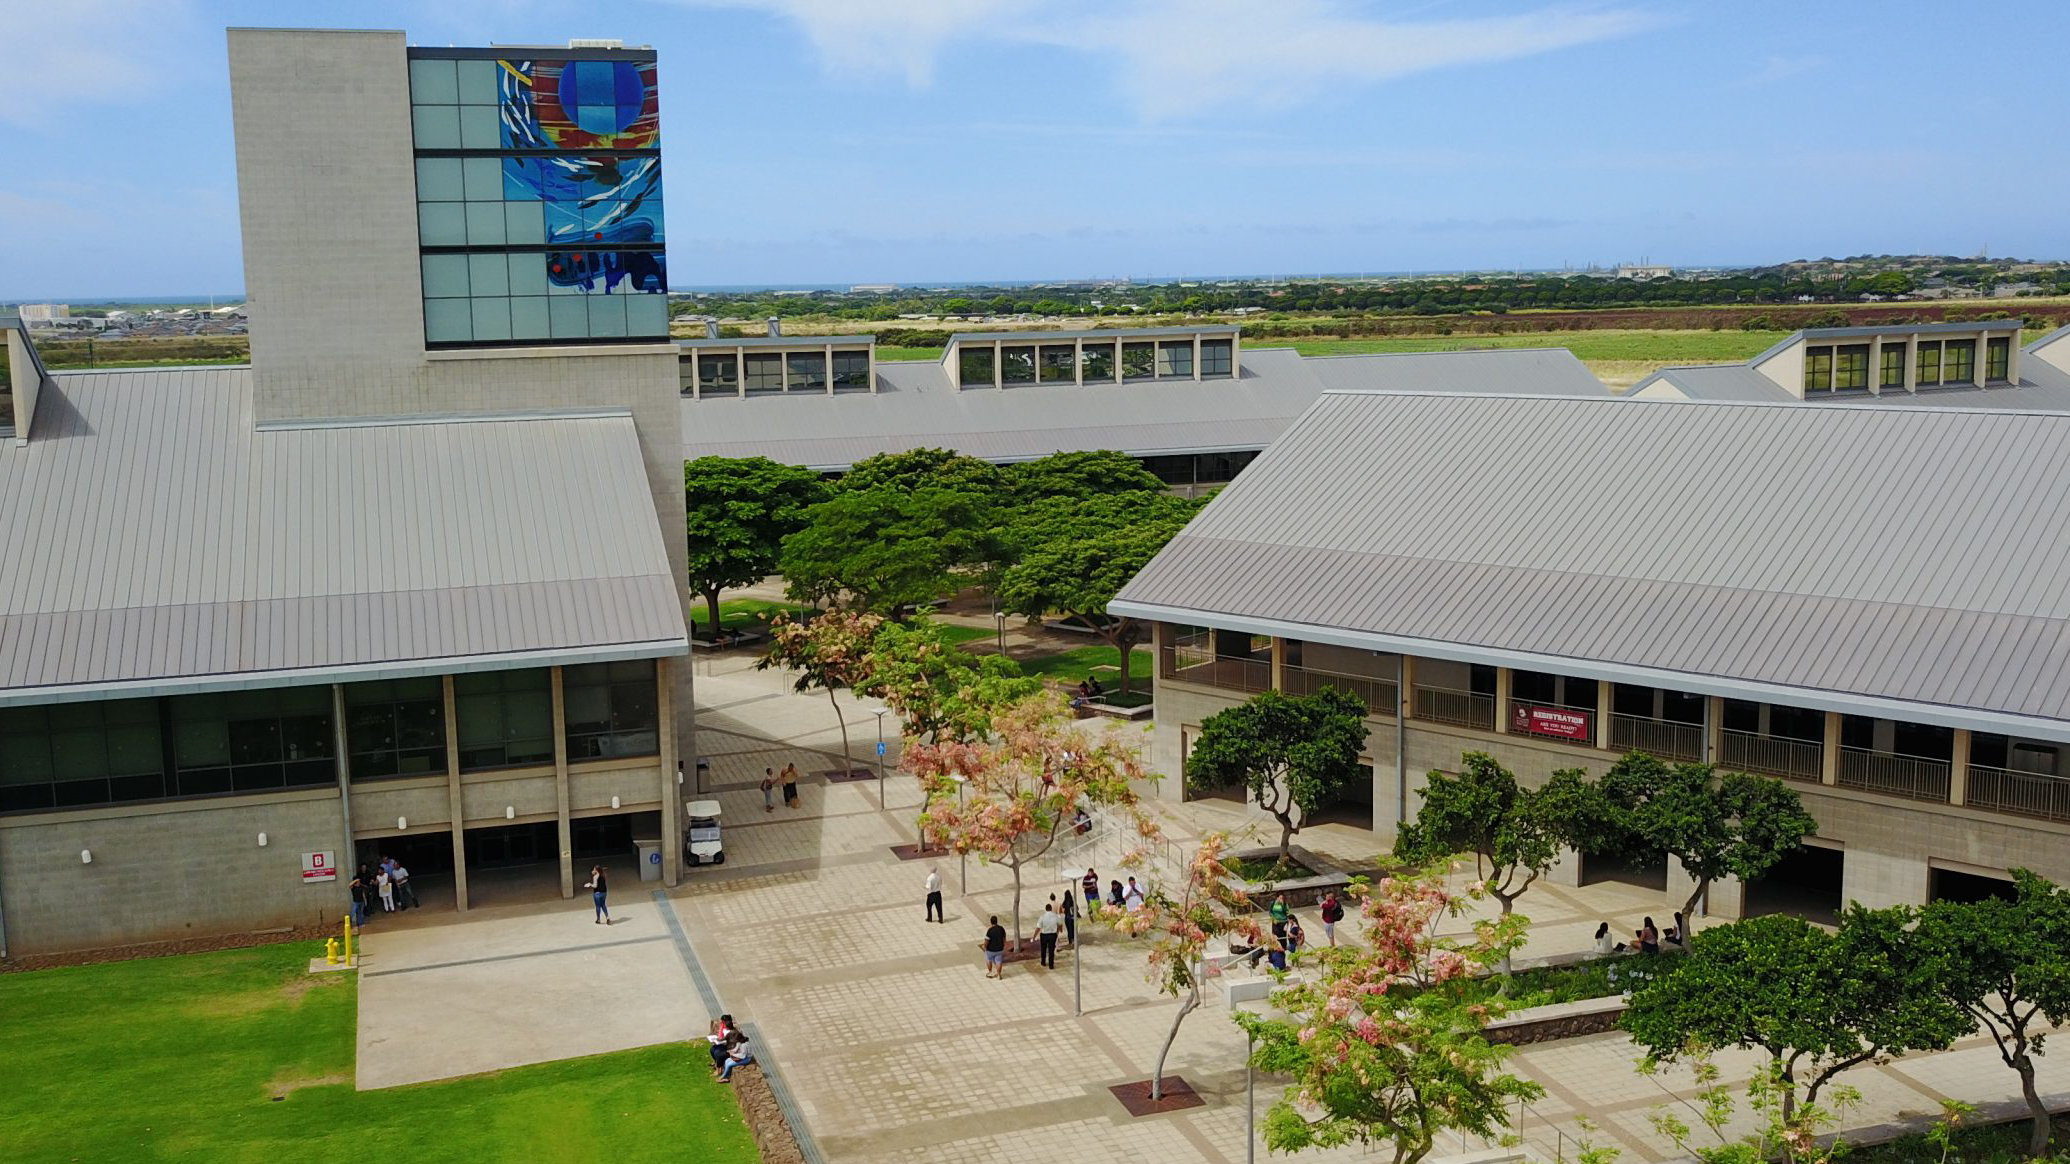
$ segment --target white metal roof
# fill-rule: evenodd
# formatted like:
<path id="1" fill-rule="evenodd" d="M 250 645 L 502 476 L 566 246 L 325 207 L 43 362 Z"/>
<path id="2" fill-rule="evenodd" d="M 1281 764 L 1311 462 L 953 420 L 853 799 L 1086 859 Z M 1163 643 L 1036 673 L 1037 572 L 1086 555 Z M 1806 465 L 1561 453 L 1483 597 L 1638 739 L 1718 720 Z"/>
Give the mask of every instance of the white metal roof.
<path id="1" fill-rule="evenodd" d="M 1532 399 L 1330 392 L 1191 523 L 1109 606 L 1114 612 L 1690 689 L 2070 740 L 2070 415 L 1982 410 Z"/>
<path id="2" fill-rule="evenodd" d="M 1605 397 L 1609 391 L 1568 348 L 1474 349 L 1440 352 L 1385 353 L 1307 358 L 1305 362 L 1327 389 L 1348 389 L 1429 392 L 1508 393 Z"/>
<path id="3" fill-rule="evenodd" d="M 193 690 L 684 652 L 684 626 L 631 419 L 623 413 L 495 418 L 416 418 L 254 427 L 248 368 L 58 374 L 39 407 L 32 441 L 0 451 L 0 663 L 0 703 L 170 690 Z"/>

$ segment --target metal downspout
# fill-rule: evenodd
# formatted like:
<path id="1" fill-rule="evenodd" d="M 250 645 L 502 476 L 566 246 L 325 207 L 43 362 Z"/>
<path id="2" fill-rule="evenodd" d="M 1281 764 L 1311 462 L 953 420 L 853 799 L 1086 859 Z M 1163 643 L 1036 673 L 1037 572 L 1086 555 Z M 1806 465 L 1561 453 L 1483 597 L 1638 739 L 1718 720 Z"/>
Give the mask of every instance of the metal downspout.
<path id="1" fill-rule="evenodd" d="M 1397 694 L 1395 750 L 1396 754 L 1397 800 L 1397 835 L 1402 824 L 1406 819 L 1406 788 L 1405 723 L 1408 694 L 1404 689 L 1405 670 L 1403 654 L 1396 652 L 1396 680 Z"/>

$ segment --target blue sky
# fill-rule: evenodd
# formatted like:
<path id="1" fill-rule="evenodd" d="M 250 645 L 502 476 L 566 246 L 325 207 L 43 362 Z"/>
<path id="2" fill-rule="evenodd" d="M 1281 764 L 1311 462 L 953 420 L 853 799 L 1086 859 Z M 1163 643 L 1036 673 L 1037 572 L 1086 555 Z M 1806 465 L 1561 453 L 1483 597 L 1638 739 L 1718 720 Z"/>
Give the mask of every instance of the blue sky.
<path id="1" fill-rule="evenodd" d="M 441 0 L 437 3 L 120 0 L 0 0 L 0 24 L 17 47 L 0 76 L 0 138 L 13 147 L 0 174 L 0 300 L 235 292 L 242 284 L 223 28 L 251 24 L 405 28 L 417 44 L 550 43 L 609 36 L 660 50 L 671 278 L 679 286 L 1469 269 L 1635 261 L 1736 265 L 1870 251 L 2070 257 L 2070 152 L 2061 139 L 2062 85 L 2048 49 L 2070 42 L 2070 6 L 1978 0 L 1629 0 L 1568 4 L 1515 0 L 624 0 Z"/>

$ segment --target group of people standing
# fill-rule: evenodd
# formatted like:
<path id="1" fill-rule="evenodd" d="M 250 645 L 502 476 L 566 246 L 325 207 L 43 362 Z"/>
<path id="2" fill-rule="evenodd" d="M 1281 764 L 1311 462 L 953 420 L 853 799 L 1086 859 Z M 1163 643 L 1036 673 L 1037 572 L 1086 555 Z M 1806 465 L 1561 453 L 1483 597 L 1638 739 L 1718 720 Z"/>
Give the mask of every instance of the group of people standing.
<path id="1" fill-rule="evenodd" d="M 765 812 L 774 812 L 774 791 L 780 783 L 785 806 L 794 810 L 799 807 L 797 784 L 799 773 L 794 763 L 787 763 L 780 773 L 769 767 L 765 767 L 765 774 L 759 785 L 765 800 Z"/>
<path id="2" fill-rule="evenodd" d="M 411 883 L 409 871 L 391 856 L 382 855 L 374 866 L 361 863 L 349 885 L 353 926 L 355 930 L 363 928 L 367 917 L 377 909 L 382 912 L 396 912 L 420 905 Z"/>

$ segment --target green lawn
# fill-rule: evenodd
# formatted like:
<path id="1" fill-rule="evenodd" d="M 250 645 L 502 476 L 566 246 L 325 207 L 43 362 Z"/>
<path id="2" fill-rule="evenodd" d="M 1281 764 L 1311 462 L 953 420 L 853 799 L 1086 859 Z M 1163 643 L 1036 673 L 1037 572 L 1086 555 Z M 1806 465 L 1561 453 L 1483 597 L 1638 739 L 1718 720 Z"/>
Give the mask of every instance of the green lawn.
<path id="1" fill-rule="evenodd" d="M 1018 658 L 1024 674 L 1076 683 L 1085 679 L 1089 674 L 1098 676 L 1103 686 L 1112 689 L 1118 679 L 1120 660 L 1114 648 L 1104 642 L 1095 641 L 1088 645 L 1053 653 L 1039 654 Z M 1153 651 L 1139 645 L 1132 655 L 1131 676 L 1139 682 L 1139 688 L 1151 678 Z"/>
<path id="2" fill-rule="evenodd" d="M 944 349 L 939 347 L 878 346 L 877 351 L 877 358 L 881 361 L 940 360 Z"/>
<path id="3" fill-rule="evenodd" d="M 1642 361 L 1665 363 L 1742 360 L 1762 352 L 1789 333 L 1780 331 L 1605 329 L 1600 330 L 1531 332 L 1496 335 L 1406 337 L 1342 340 L 1332 339 L 1246 342 L 1248 347 L 1293 347 L 1303 355 L 1316 356 L 1380 353 L 1444 351 L 1502 348 L 1567 347 L 1581 360 Z"/>
<path id="4" fill-rule="evenodd" d="M 810 609 L 802 605 L 759 599 L 740 598 L 722 600 L 718 606 L 721 627 L 731 630 L 757 626 L 781 613 L 800 614 Z M 710 627 L 706 617 L 707 605 L 702 599 L 694 597 L 692 602 L 693 622 L 693 635 L 702 636 Z"/>
<path id="5" fill-rule="evenodd" d="M 0 1088 L 7 1117 L 0 1121 L 0 1157 L 14 1164 L 50 1161 L 169 1161 L 394 1160 L 412 1164 L 506 1160 L 697 1161 L 701 1164 L 749 1164 L 759 1158 L 729 1090 L 710 1082 L 702 1046 L 669 1045 L 370 1093 L 353 1090 L 357 981 L 348 973 L 311 976 L 305 970 L 315 944 L 301 943 L 0 976 Z M 523 1000 L 513 1000 L 512 1021 L 522 1021 Z"/>

